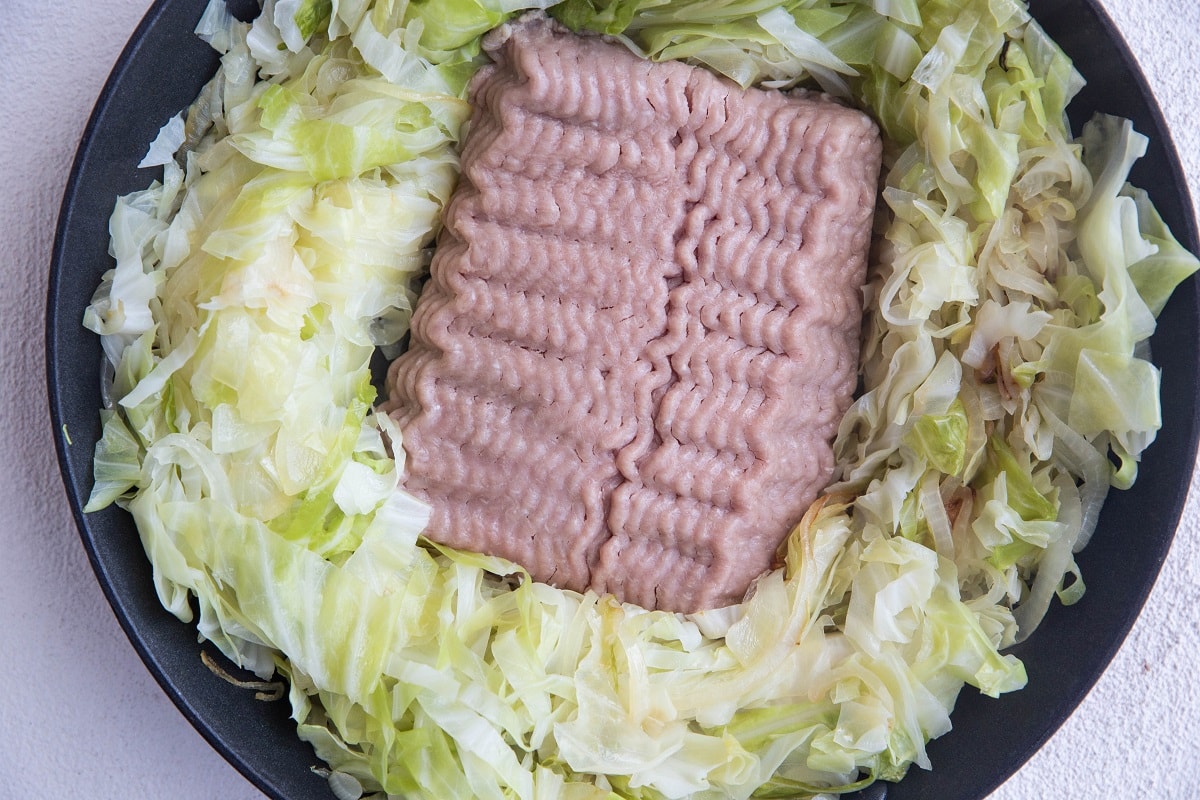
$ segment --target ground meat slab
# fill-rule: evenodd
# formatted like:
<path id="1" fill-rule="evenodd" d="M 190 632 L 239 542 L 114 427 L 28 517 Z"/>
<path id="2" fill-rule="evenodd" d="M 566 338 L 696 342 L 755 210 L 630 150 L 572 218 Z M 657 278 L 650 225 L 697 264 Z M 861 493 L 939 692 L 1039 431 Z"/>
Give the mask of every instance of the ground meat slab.
<path id="1" fill-rule="evenodd" d="M 492 61 L 470 85 L 474 112 L 463 149 L 461 183 L 450 202 L 428 282 L 413 317 L 411 347 L 389 367 L 387 411 L 399 422 L 407 455 L 406 488 L 434 506 L 428 537 L 454 547 L 501 556 L 524 565 L 534 579 L 577 591 L 593 590 L 647 607 L 690 612 L 739 602 L 834 471 L 830 442 L 855 388 L 864 273 L 880 163 L 879 130 L 867 116 L 815 94 L 744 90 L 705 71 L 677 63 L 651 63 L 600 37 L 579 37 L 536 13 L 500 27 L 483 40 Z"/>

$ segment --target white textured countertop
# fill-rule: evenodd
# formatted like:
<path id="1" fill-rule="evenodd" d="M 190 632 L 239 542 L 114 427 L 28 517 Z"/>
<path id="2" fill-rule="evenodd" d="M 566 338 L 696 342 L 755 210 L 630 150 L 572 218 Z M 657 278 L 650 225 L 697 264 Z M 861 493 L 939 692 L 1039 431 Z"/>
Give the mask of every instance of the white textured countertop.
<path id="1" fill-rule="evenodd" d="M 93 104 L 114 61 L 148 5 L 147 0 L 7 0 L 0 28 L 0 357 L 5 402 L 0 408 L 0 749 L 2 798 L 144 798 L 260 800 L 263 796 L 219 757 L 174 708 L 143 666 L 118 625 L 92 573 L 69 512 L 56 465 L 46 402 L 42 330 L 47 277 L 55 220 L 73 154 Z M 990 800 L 1153 798 L 1184 800 L 1200 796 L 1200 488 L 1194 474 L 1191 497 L 1175 545 L 1139 622 L 1095 690 L 1042 750 Z M 1101 0 L 1136 53 L 1172 128 L 1194 198 L 1200 198 L 1200 5 L 1193 0 Z"/>

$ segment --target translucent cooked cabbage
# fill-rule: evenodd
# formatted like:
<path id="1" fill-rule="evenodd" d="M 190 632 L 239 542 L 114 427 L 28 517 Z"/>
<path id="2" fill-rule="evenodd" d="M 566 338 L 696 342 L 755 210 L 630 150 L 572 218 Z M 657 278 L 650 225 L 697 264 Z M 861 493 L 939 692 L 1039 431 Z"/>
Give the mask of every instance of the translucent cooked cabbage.
<path id="1" fill-rule="evenodd" d="M 257 21 L 243 24 L 213 0 L 196 31 L 222 54 L 220 70 L 185 115 L 164 128 L 143 164 L 163 164 L 163 180 L 117 201 L 110 225 L 114 261 L 85 316 L 113 368 L 89 511 L 117 502 L 135 517 L 162 603 L 244 669 L 285 675 L 298 732 L 328 764 L 336 796 L 524 798 L 731 798 L 834 795 L 931 765 L 924 745 L 951 728 L 950 711 L 965 684 L 993 697 L 1025 685 L 1022 663 L 1001 650 L 1033 630 L 1055 596 L 1070 604 L 1085 587 L 1072 555 L 1087 542 L 1109 486 L 1127 487 L 1159 425 L 1158 376 L 1145 344 L 1172 289 L 1198 268 L 1126 175 L 1147 143 L 1126 121 L 1099 116 L 1074 138 L 1063 111 L 1083 80 L 1017 0 L 800 0 L 567 0 L 550 11 L 572 27 L 607 32 L 650 59 L 691 59 L 746 85 L 815 84 L 871 112 L 888 139 L 867 305 L 861 392 L 837 434 L 838 479 L 788 537 L 785 566 L 762 577 L 744 604 L 684 617 L 536 584 L 514 564 L 433 544 L 421 537 L 430 510 L 398 488 L 404 461 L 399 431 L 372 407 L 371 354 L 397 352 L 457 170 L 467 80 L 480 63 L 479 35 L 521 9 L 550 4 L 520 0 L 267 0 Z"/>

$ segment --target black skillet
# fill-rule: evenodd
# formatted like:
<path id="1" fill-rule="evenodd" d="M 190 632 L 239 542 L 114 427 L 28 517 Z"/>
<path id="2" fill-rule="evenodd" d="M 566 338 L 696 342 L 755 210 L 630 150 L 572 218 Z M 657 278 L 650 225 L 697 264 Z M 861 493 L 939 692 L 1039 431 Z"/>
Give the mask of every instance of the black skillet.
<path id="1" fill-rule="evenodd" d="M 278 800 L 330 800 L 328 784 L 309 769 L 318 763 L 309 746 L 298 740 L 286 701 L 263 703 L 214 675 L 199 659 L 196 631 L 162 610 L 153 590 L 149 566 L 130 516 L 115 508 L 86 515 L 81 510 L 92 485 L 91 458 L 99 430 L 99 339 L 82 328 L 79 321 L 102 272 L 112 266 L 107 253 L 107 222 L 115 196 L 145 187 L 153 175 L 135 167 L 162 123 L 189 104 L 217 65 L 216 55 L 191 32 L 205 5 L 203 0 L 158 0 L 137 28 L 103 90 L 81 142 L 62 204 L 51 268 L 46 335 L 50 405 L 63 478 L 81 536 L 101 585 L 130 640 L 164 690 L 213 747 L 267 795 Z M 1012 650 L 1028 667 L 1029 687 L 995 701 L 964 690 L 953 715 L 954 731 L 930 744 L 931 773 L 915 768 L 897 785 L 878 784 L 861 793 L 860 800 L 973 800 L 984 797 L 1016 771 L 1062 724 L 1097 680 L 1129 631 L 1168 553 L 1188 489 L 1198 433 L 1198 281 L 1181 286 L 1161 316 L 1152 346 L 1162 372 L 1163 430 L 1146 454 L 1134 489 L 1111 493 L 1091 543 L 1078 559 L 1089 588 L 1082 602 L 1068 609 L 1054 604 L 1034 638 Z M 1198 251 L 1196 226 L 1184 177 L 1161 114 L 1138 67 L 1111 21 L 1090 0 L 1033 0 L 1032 13 L 1075 61 L 1090 83 L 1070 108 L 1076 129 L 1097 110 L 1126 117 L 1151 138 L 1149 154 L 1136 165 L 1132 181 L 1148 190 L 1171 229 L 1192 252 Z M 245 19 L 257 11 L 254 4 L 239 0 L 232 8 Z"/>

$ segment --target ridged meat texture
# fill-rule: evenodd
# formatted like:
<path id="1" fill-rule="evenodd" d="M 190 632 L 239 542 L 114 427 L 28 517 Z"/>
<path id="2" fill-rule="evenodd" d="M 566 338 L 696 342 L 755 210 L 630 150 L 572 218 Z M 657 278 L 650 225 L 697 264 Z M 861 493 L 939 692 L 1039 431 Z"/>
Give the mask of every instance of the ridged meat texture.
<path id="1" fill-rule="evenodd" d="M 484 37 L 494 63 L 479 71 L 471 87 L 475 111 L 463 150 L 461 183 L 450 204 L 428 284 L 414 313 L 411 348 L 390 366 L 388 410 L 399 422 L 408 459 L 406 487 L 434 505 L 428 537 L 454 547 L 498 555 L 522 564 L 534 579 L 581 592 L 590 589 L 650 608 L 689 612 L 740 602 L 758 575 L 770 568 L 781 541 L 833 475 L 831 441 L 855 387 L 862 288 L 880 161 L 879 131 L 868 117 L 817 95 L 740 89 L 707 72 L 677 63 L 653 64 L 597 37 L 579 37 L 533 13 Z"/>

